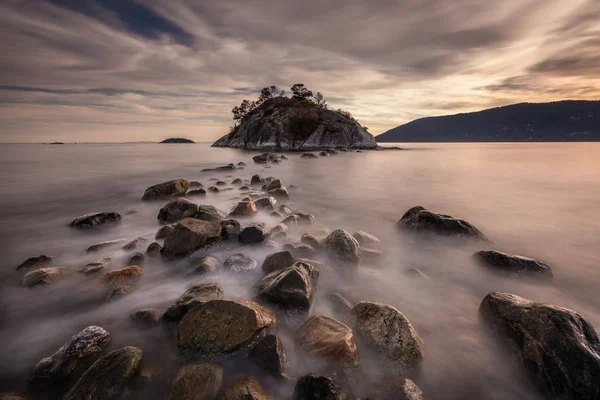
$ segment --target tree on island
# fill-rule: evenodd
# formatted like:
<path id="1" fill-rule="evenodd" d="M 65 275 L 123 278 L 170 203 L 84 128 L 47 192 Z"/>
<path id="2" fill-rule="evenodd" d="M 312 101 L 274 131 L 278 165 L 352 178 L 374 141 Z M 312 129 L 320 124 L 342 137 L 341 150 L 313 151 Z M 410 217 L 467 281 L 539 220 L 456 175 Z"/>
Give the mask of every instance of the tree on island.
<path id="1" fill-rule="evenodd" d="M 294 84 L 291 88 L 291 91 L 293 95 L 293 98 L 297 100 L 309 100 L 310 102 L 310 99 L 313 95 L 313 93 L 301 83 L 296 83 L 298 84 Z"/>

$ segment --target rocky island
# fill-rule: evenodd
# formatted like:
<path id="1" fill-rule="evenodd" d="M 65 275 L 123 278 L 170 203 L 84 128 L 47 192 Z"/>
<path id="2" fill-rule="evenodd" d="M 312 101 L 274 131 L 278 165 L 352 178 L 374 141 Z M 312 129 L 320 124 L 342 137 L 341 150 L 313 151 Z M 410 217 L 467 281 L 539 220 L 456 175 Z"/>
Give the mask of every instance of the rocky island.
<path id="1" fill-rule="evenodd" d="M 336 149 L 374 149 L 378 146 L 374 138 L 349 112 L 339 109 L 335 110 L 329 109 L 321 93 L 314 94 L 302 84 L 296 84 L 291 88 L 292 96 L 286 97 L 285 92 L 273 86 L 262 89 L 259 99 L 253 102 L 246 100 L 232 110 L 234 122 L 230 132 L 215 142 L 212 147 L 228 147 L 252 150 L 285 150 L 290 151 Z"/>
<path id="2" fill-rule="evenodd" d="M 160 142 L 161 144 L 166 143 L 195 143 L 195 142 L 189 139 L 185 138 L 169 138 Z"/>

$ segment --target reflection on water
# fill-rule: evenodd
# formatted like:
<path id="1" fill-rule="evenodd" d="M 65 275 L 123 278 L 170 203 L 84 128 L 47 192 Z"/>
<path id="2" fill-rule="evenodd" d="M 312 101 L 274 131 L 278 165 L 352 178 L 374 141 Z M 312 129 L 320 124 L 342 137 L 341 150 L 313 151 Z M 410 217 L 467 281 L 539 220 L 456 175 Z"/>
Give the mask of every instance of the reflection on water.
<path id="1" fill-rule="evenodd" d="M 292 153 L 289 160 L 269 168 L 252 164 L 252 154 L 230 149 L 213 149 L 204 144 L 186 145 L 129 144 L 119 145 L 0 145 L 0 214 L 2 247 L 1 276 L 0 390 L 21 390 L 34 363 L 51 354 L 70 337 L 88 324 L 100 325 L 111 333 L 111 348 L 135 344 L 145 349 L 145 368 L 158 387 L 144 398 L 162 398 L 179 363 L 173 329 L 159 328 L 141 332 L 132 326 L 128 315 L 137 308 L 164 307 L 178 297 L 189 284 L 204 279 L 189 274 L 184 261 L 167 264 L 155 259 L 144 264 L 144 273 L 132 294 L 112 303 L 103 302 L 108 289 L 97 280 L 74 273 L 48 287 L 31 290 L 21 288 L 15 267 L 28 257 L 45 253 L 56 257 L 55 264 L 75 269 L 89 261 L 113 255 L 113 268 L 122 266 L 132 252 L 109 250 L 91 256 L 84 251 L 91 244 L 105 240 L 143 236 L 152 239 L 159 226 L 156 216 L 163 203 L 141 203 L 143 189 L 155 183 L 179 177 L 208 184 L 211 177 L 225 178 L 229 173 L 200 173 L 201 169 L 244 160 L 248 166 L 230 177 L 250 178 L 253 173 L 280 178 L 286 184 L 300 186 L 292 195 L 290 207 L 316 215 L 317 225 L 310 230 L 343 228 L 351 232 L 361 229 L 381 237 L 386 256 L 380 266 L 364 266 L 356 276 L 334 279 L 323 273 L 313 313 L 331 315 L 322 295 L 333 290 L 343 293 L 352 301 L 369 300 L 393 304 L 409 318 L 425 342 L 425 361 L 420 375 L 415 379 L 426 393 L 435 399 L 478 398 L 500 399 L 513 398 L 537 399 L 537 394 L 478 324 L 477 311 L 481 299 L 492 290 L 509 291 L 530 299 L 574 308 L 600 328 L 600 254 L 596 246 L 600 241 L 600 144 L 410 144 L 407 151 L 349 153 L 311 161 Z M 394 227 L 405 210 L 417 204 L 473 222 L 495 243 L 491 247 L 541 259 L 554 267 L 555 284 L 543 286 L 496 277 L 475 266 L 470 257 L 473 251 L 490 245 L 461 243 L 447 240 L 424 240 L 401 234 Z M 95 232 L 74 231 L 66 226 L 74 217 L 93 211 L 116 211 L 123 215 L 122 224 Z M 228 298 L 251 298 L 253 284 L 260 276 L 260 272 L 244 276 L 220 274 L 209 279 L 221 283 Z M 210 195 L 198 201 L 230 211 L 240 193 L 236 190 Z M 312 368 L 296 359 L 292 331 L 281 326 L 280 333 L 298 374 Z M 228 380 L 241 373 L 260 374 L 243 360 L 230 360 Z M 405 269 L 419 267 L 431 280 L 417 281 L 405 277 Z M 283 396 L 290 395 L 290 387 L 266 380 L 265 385 Z M 246 252 L 260 262 L 272 250 L 251 248 Z M 378 365 L 364 362 L 365 373 L 376 375 Z M 272 224 L 278 222 L 263 214 L 255 219 Z M 217 250 L 216 256 L 226 257 L 237 250 Z M 368 388 L 358 388 L 359 395 L 368 396 Z M 296 230 L 292 236 L 297 241 L 304 230 Z"/>

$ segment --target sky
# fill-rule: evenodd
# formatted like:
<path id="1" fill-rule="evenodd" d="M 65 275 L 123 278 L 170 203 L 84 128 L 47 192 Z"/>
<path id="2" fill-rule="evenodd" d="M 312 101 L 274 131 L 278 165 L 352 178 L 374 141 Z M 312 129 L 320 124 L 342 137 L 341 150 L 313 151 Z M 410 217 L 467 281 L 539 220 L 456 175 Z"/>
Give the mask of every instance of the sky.
<path id="1" fill-rule="evenodd" d="M 347 109 L 374 135 L 421 117 L 466 112 L 515 103 L 600 98 L 600 0 L 326 0 L 0 0 L 0 142 L 107 142 L 158 141 L 168 137 L 185 137 L 198 141 L 212 141 L 227 133 L 231 124 L 231 108 L 245 99 L 255 99 L 261 87 L 275 85 L 287 89 L 295 83 L 304 83 L 310 90 L 322 92 L 331 107 Z"/>

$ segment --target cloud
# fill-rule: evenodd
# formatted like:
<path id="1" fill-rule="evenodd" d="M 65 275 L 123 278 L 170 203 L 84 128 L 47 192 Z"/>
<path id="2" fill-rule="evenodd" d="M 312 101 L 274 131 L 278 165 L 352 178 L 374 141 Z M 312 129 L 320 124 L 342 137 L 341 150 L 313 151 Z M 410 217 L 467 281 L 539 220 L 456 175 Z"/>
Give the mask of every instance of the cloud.
<path id="1" fill-rule="evenodd" d="M 0 4 L 0 141 L 49 141 L 54 134 L 87 136 L 78 140 L 158 140 L 171 133 L 209 141 L 225 133 L 230 125 L 230 109 L 244 98 L 254 97 L 261 87 L 274 84 L 286 88 L 299 81 L 325 94 L 330 106 L 347 108 L 375 134 L 420 116 L 477 110 L 494 105 L 525 101 L 549 101 L 564 98 L 597 98 L 600 93 L 598 65 L 600 8 L 595 0 L 509 0 L 487 4 L 477 0 L 407 0 L 400 2 L 391 0 L 273 1 L 121 0 L 55 0 L 51 1 L 9 0 Z"/>

